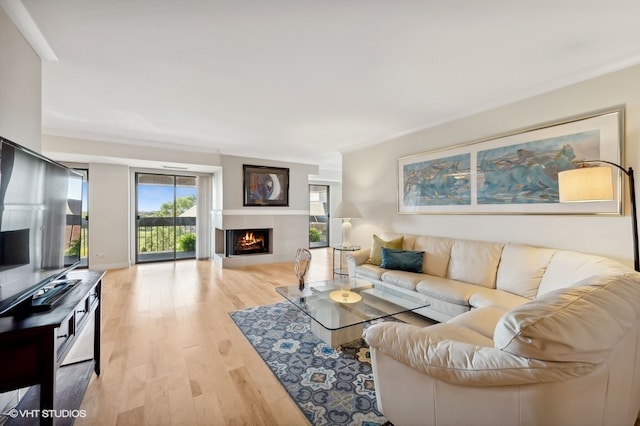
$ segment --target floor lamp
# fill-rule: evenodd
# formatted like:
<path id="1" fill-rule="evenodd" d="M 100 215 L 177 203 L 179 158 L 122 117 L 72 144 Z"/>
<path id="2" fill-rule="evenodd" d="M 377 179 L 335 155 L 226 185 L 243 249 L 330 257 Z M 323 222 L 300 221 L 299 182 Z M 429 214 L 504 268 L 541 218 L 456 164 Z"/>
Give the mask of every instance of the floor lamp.
<path id="1" fill-rule="evenodd" d="M 350 234 L 352 226 L 350 220 L 354 218 L 360 218 L 362 217 L 360 213 L 354 204 L 346 201 L 343 201 L 339 203 L 337 208 L 334 213 L 333 218 L 342 218 L 342 247 L 347 248 L 352 246 L 350 239 Z"/>
<path id="2" fill-rule="evenodd" d="M 640 260 L 638 248 L 638 226 L 637 222 L 635 188 L 633 169 L 631 167 L 627 170 L 616 164 L 608 161 L 598 160 L 578 161 L 578 168 L 564 171 L 558 173 L 558 181 L 560 202 L 599 201 L 614 200 L 613 191 L 612 168 L 605 166 L 586 166 L 592 163 L 603 163 L 617 168 L 626 174 L 629 179 L 629 184 L 634 253 L 634 269 L 640 272 Z"/>

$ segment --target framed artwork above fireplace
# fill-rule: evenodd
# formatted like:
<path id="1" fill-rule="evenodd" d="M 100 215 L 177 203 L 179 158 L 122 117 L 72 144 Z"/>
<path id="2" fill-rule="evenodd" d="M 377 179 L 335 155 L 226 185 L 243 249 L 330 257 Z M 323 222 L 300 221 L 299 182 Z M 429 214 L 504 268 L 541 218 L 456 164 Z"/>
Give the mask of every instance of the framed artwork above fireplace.
<path id="1" fill-rule="evenodd" d="M 247 165 L 243 165 L 243 206 L 289 206 L 289 169 L 287 168 Z"/>

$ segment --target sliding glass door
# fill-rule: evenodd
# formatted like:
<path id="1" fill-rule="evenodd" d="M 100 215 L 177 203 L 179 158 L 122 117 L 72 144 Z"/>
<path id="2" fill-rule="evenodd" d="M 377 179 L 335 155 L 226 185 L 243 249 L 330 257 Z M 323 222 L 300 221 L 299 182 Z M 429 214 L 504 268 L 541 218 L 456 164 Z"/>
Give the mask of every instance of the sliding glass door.
<path id="1" fill-rule="evenodd" d="M 74 168 L 74 170 L 83 176 L 82 183 L 82 191 L 81 222 L 71 227 L 71 231 L 68 237 L 77 242 L 74 244 L 70 244 L 67 254 L 70 255 L 76 255 L 79 251 L 81 264 L 79 266 L 80 268 L 84 268 L 88 267 L 88 174 L 89 170 L 87 169 Z M 76 234 L 77 231 L 79 235 Z"/>
<path id="2" fill-rule="evenodd" d="M 191 176 L 184 176 L 146 173 L 136 173 L 136 263 L 195 258 L 197 194 L 196 178 Z"/>
<path id="3" fill-rule="evenodd" d="M 309 231 L 309 244 L 310 248 L 327 247 L 329 244 L 329 229 L 328 224 L 329 218 L 328 213 L 330 208 L 329 203 L 329 186 L 325 185 L 309 185 L 310 202 Z"/>

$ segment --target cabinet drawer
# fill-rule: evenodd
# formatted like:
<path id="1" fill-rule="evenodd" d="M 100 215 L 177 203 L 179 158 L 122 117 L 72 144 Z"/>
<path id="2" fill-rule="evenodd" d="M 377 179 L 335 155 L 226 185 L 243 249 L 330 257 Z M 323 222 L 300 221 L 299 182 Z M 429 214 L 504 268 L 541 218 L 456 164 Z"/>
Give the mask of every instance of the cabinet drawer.
<path id="1" fill-rule="evenodd" d="M 99 301 L 100 293 L 100 288 L 99 286 L 95 286 L 90 292 L 88 296 L 88 307 L 91 309 L 98 305 Z"/>
<path id="2" fill-rule="evenodd" d="M 89 295 L 81 303 L 76 306 L 75 311 L 75 318 L 76 330 L 79 330 L 86 317 L 89 313 L 91 309 L 91 304 Z"/>
<path id="3" fill-rule="evenodd" d="M 75 309 L 76 322 L 75 320 L 76 327 L 75 331 L 78 332 L 86 320 L 88 314 L 97 307 L 99 303 L 99 290 L 98 286 L 94 286 L 90 291 L 85 298 Z"/>
<path id="4" fill-rule="evenodd" d="M 60 327 L 55 329 L 55 344 L 56 354 L 59 355 L 73 338 L 75 331 L 75 315 L 73 314 L 66 318 L 66 320 L 61 323 Z"/>

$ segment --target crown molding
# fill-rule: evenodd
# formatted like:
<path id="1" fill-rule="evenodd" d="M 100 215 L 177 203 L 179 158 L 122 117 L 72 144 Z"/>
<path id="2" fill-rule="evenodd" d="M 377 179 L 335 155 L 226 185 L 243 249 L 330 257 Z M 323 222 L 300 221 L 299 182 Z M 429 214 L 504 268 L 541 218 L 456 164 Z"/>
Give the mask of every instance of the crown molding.
<path id="1" fill-rule="evenodd" d="M 53 50 L 28 11 L 21 0 L 0 0 L 0 5 L 5 11 L 9 17 L 23 36 L 39 56 L 43 62 L 54 62 L 58 61 L 58 57 Z"/>

